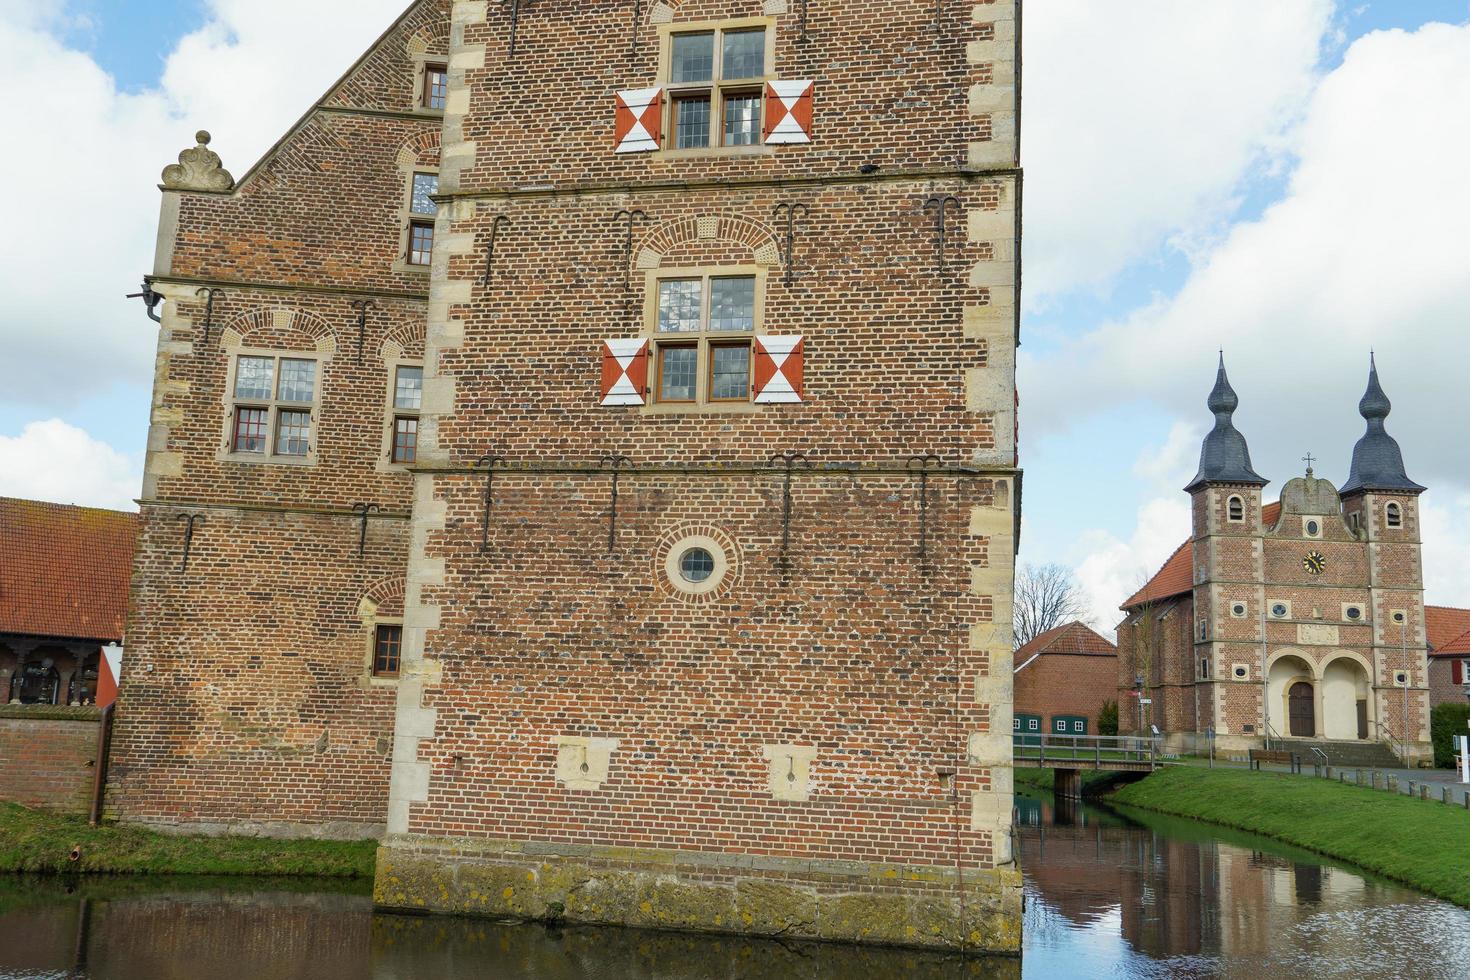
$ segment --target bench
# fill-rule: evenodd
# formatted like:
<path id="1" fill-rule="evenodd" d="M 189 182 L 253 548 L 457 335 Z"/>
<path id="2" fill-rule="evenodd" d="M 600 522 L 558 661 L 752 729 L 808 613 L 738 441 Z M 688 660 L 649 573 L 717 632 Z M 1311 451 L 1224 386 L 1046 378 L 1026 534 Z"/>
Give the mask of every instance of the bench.
<path id="1" fill-rule="evenodd" d="M 1296 754 L 1283 750 L 1276 750 L 1272 751 L 1251 749 L 1248 753 L 1250 768 L 1258 771 L 1261 763 L 1284 764 L 1288 765 L 1293 773 L 1299 773 L 1301 769 L 1300 759 Z"/>

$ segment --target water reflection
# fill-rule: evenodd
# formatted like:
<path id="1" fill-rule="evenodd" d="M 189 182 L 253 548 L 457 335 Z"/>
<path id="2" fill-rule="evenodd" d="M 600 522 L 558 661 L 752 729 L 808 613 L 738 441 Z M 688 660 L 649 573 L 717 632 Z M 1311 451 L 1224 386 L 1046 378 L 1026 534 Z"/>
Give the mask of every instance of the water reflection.
<path id="1" fill-rule="evenodd" d="M 1025 977 L 1117 976 L 1126 977 L 1470 977 L 1470 912 L 1277 843 L 1190 822 L 1133 812 L 1123 815 L 1076 804 L 1055 808 L 1049 795 L 1021 801 L 1018 807 L 1018 844 L 1026 874 L 1027 903 Z"/>
<path id="2" fill-rule="evenodd" d="M 0 976 L 177 980 L 309 978 L 320 980 L 487 977 L 535 980 L 671 980 L 928 978 L 1207 977 L 1470 977 L 1470 913 L 1386 882 L 1256 838 L 1180 821 L 1073 805 L 1056 809 L 1048 796 L 1018 801 L 1019 847 L 1026 873 L 1026 947 L 1023 961 L 963 958 L 918 952 L 613 929 L 502 924 L 480 920 L 374 915 L 365 885 L 280 880 L 140 879 L 0 879 Z"/>

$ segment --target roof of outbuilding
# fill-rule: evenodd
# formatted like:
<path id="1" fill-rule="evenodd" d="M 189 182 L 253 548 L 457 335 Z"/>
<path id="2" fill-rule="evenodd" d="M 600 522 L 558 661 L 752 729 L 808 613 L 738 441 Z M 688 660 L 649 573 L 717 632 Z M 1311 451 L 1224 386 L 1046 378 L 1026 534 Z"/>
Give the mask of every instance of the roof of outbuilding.
<path id="1" fill-rule="evenodd" d="M 1073 621 L 1043 632 L 1017 650 L 1013 659 L 1019 664 L 1023 659 L 1042 654 L 1057 654 L 1107 656 L 1116 656 L 1116 646 L 1081 622 Z"/>
<path id="2" fill-rule="evenodd" d="M 89 639 L 118 639 L 123 636 L 133 556 L 138 532 L 138 514 L 0 497 L 0 614 L 0 632 Z"/>
<path id="3" fill-rule="evenodd" d="M 1470 609 L 1429 606 L 1425 610 L 1426 639 L 1433 655 L 1470 652 Z"/>

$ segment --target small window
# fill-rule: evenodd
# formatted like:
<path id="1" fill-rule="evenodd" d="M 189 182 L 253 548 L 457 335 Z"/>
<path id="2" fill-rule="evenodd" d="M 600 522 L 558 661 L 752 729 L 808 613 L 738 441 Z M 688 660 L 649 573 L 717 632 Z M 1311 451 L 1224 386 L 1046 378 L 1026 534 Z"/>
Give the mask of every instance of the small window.
<path id="1" fill-rule="evenodd" d="M 443 64 L 432 64 L 425 64 L 423 80 L 422 104 L 423 108 L 442 111 L 445 107 L 447 99 L 447 66 Z"/>
<path id="2" fill-rule="evenodd" d="M 1402 511 L 1400 505 L 1395 502 L 1389 502 L 1386 506 L 1386 525 L 1390 528 L 1400 528 L 1402 525 Z"/>
<path id="3" fill-rule="evenodd" d="M 1232 522 L 1244 522 L 1244 505 L 1242 499 L 1238 496 L 1231 496 L 1228 501 L 1228 520 Z"/>
<path id="4" fill-rule="evenodd" d="M 1083 733 L 1085 728 L 1085 723 L 1079 720 L 1073 722 L 1073 731 L 1076 733 Z"/>
<path id="5" fill-rule="evenodd" d="M 1406 621 L 1406 613 L 1402 610 L 1395 610 L 1391 616 L 1393 623 L 1398 624 L 1404 624 Z"/>
<path id="6" fill-rule="evenodd" d="M 714 571 L 715 563 L 713 556 L 708 550 L 700 547 L 694 547 L 684 552 L 680 559 L 679 568 L 681 576 L 690 583 L 698 584 L 708 580 Z"/>
<path id="7" fill-rule="evenodd" d="M 317 362 L 311 359 L 262 355 L 240 355 L 236 360 L 228 446 L 230 453 L 282 458 L 304 458 L 310 455 L 313 443 L 313 410 L 317 389 Z"/>
<path id="8" fill-rule="evenodd" d="M 415 220 L 410 222 L 408 251 L 407 256 L 408 264 L 416 266 L 427 266 L 431 264 L 434 239 L 434 224 L 427 221 Z"/>
<path id="9" fill-rule="evenodd" d="M 1199 665 L 1200 669 L 1199 675 L 1200 679 L 1208 679 L 1210 675 L 1209 668 L 1209 660 L 1206 658 L 1202 658 Z"/>
<path id="10" fill-rule="evenodd" d="M 1290 612 L 1290 606 L 1283 602 L 1275 602 L 1270 607 L 1272 617 L 1278 619 L 1287 618 Z"/>
<path id="11" fill-rule="evenodd" d="M 374 677 L 397 677 L 400 671 L 402 632 L 402 626 L 382 624 L 376 627 L 375 635 L 372 673 Z"/>
<path id="12" fill-rule="evenodd" d="M 756 282 L 753 276 L 701 276 L 658 280 L 653 314 L 655 389 L 657 401 L 674 404 L 742 403 L 751 401 L 753 352 L 750 337 L 756 329 Z"/>
<path id="13" fill-rule="evenodd" d="M 415 462 L 422 400 L 423 370 L 419 365 L 400 365 L 395 369 L 392 396 L 392 439 L 390 451 L 390 462 L 397 464 L 410 464 Z"/>
<path id="14" fill-rule="evenodd" d="M 1019 731 L 1021 727 L 1020 723 L 1020 719 L 1013 717 L 1013 731 Z"/>
<path id="15" fill-rule="evenodd" d="M 414 214 L 432 216 L 437 213 L 437 206 L 432 198 L 438 193 L 438 185 L 439 179 L 437 174 L 425 173 L 414 173 L 412 178 L 410 211 Z"/>
<path id="16" fill-rule="evenodd" d="M 698 149 L 717 146 L 745 146 L 759 144 L 764 100 L 761 83 L 766 74 L 766 29 L 759 28 L 690 32 L 671 35 L 668 57 L 668 77 L 671 149 Z"/>
<path id="17" fill-rule="evenodd" d="M 1362 619 L 1362 608 L 1354 605 L 1350 605 L 1345 608 L 1345 618 L 1350 621 L 1356 622 Z"/>
<path id="18" fill-rule="evenodd" d="M 1236 602 L 1231 604 L 1231 616 L 1238 618 L 1244 618 L 1247 613 L 1247 605 L 1242 602 Z"/>
<path id="19" fill-rule="evenodd" d="M 1242 680 L 1248 678 L 1249 671 L 1247 667 L 1243 665 L 1236 665 L 1233 670 L 1233 673 L 1236 679 Z"/>
<path id="20" fill-rule="evenodd" d="M 1028 731 L 1039 731 L 1039 719 L 1032 718 L 1034 719 L 1028 719 Z"/>
<path id="21" fill-rule="evenodd" d="M 1065 719 L 1056 719 L 1054 722 L 1055 730 L 1060 733 L 1065 733 L 1067 729 L 1067 724 Z"/>
<path id="22" fill-rule="evenodd" d="M 1208 622 L 1204 620 L 1198 621 L 1198 638 L 1200 641 L 1204 641 L 1208 639 Z"/>
<path id="23" fill-rule="evenodd" d="M 1317 538 L 1321 537 L 1321 525 L 1319 520 L 1315 518 L 1308 518 L 1303 521 L 1304 536 L 1311 538 Z"/>

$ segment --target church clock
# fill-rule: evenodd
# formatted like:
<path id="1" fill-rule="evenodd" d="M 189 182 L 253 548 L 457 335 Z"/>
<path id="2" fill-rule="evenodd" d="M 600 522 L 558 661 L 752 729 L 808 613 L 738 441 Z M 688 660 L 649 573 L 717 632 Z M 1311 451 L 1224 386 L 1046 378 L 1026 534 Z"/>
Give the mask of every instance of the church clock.
<path id="1" fill-rule="evenodd" d="M 1313 575 L 1319 575 L 1325 570 L 1325 557 L 1319 552 L 1314 550 L 1307 553 L 1302 560 L 1303 567 L 1309 573 Z"/>

